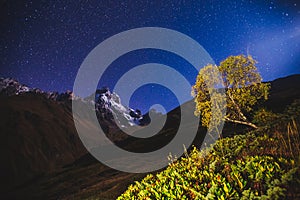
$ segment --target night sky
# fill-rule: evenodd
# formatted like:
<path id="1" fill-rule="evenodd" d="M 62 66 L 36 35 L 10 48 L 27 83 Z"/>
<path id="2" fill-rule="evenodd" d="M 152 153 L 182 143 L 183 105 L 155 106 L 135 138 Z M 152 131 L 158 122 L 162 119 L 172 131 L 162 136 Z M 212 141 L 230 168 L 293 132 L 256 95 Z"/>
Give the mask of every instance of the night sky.
<path id="1" fill-rule="evenodd" d="M 267 81 L 292 74 L 300 73 L 300 2 L 295 1 L 248 1 L 244 0 L 230 1 L 225 0 L 197 1 L 160 1 L 145 1 L 141 3 L 133 1 L 118 3 L 111 1 L 84 0 L 78 1 L 61 0 L 45 1 L 41 0 L 33 1 L 1 0 L 0 13 L 0 77 L 12 77 L 31 87 L 36 87 L 46 91 L 56 91 L 63 92 L 68 89 L 72 90 L 77 71 L 84 59 L 93 48 L 106 39 L 122 31 L 140 27 L 162 27 L 172 29 L 184 33 L 199 42 L 211 56 L 217 64 L 229 55 L 250 54 L 259 62 L 258 67 L 264 80 Z M 99 85 L 113 88 L 117 80 L 130 69 L 138 65 L 151 62 L 161 63 L 173 67 L 181 73 L 193 84 L 198 73 L 183 59 L 170 53 L 159 50 L 151 50 L 147 49 L 131 52 L 115 60 L 101 79 Z M 152 104 L 161 103 L 167 111 L 178 105 L 177 101 L 172 92 L 162 86 L 152 84 L 142 87 L 136 91 L 132 97 L 130 107 L 138 108 L 145 112 Z"/>

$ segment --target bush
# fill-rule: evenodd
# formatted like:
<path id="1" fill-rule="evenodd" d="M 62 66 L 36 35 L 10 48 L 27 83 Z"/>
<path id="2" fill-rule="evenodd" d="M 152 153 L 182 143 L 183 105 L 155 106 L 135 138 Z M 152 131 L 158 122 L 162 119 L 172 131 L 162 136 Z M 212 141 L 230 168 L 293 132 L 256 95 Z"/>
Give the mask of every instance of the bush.
<path id="1" fill-rule="evenodd" d="M 272 125 L 272 123 L 280 118 L 280 115 L 278 114 L 276 114 L 263 108 L 255 112 L 253 119 L 253 122 L 260 126 Z"/>
<path id="2" fill-rule="evenodd" d="M 280 157 L 267 153 L 263 153 L 259 150 L 268 144 L 275 142 L 264 134 L 258 135 L 250 132 L 248 135 L 239 135 L 232 138 L 225 138 L 218 141 L 214 146 L 207 150 L 200 151 L 195 148 L 187 155 L 178 160 L 173 161 L 165 170 L 156 174 L 150 174 L 141 181 L 129 186 L 127 190 L 118 198 L 119 200 L 126 199 L 281 199 L 285 196 L 287 184 L 294 179 L 297 168 L 293 159 Z"/>

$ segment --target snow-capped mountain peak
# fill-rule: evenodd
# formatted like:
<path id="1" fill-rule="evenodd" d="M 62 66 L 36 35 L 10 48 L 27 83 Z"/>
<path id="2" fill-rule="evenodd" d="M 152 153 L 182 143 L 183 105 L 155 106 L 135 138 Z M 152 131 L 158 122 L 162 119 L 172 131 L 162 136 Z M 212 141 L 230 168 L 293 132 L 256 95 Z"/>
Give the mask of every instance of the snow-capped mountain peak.
<path id="1" fill-rule="evenodd" d="M 105 118 L 110 120 L 114 119 L 118 124 L 119 126 L 123 127 L 127 127 L 128 123 L 131 126 L 140 125 L 139 120 L 142 119 L 142 115 L 140 111 L 138 109 L 136 110 L 127 107 L 123 105 L 122 105 L 120 97 L 115 93 L 111 93 L 109 89 L 107 88 L 97 89 L 95 96 L 96 98 L 96 102 L 95 107 L 98 112 L 101 116 L 99 117 Z"/>

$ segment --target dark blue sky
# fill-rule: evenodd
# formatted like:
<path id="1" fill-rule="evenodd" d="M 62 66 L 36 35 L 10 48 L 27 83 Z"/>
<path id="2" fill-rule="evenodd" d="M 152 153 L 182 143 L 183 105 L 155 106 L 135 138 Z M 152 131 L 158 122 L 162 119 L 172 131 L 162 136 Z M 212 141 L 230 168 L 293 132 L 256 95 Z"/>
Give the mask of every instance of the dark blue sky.
<path id="1" fill-rule="evenodd" d="M 245 0 L 229 1 L 225 0 L 197 1 L 147 1 L 142 2 L 132 1 L 117 3 L 110 1 L 84 0 L 78 1 L 61 0 L 47 1 L 40 0 L 33 1 L 2 0 L 0 11 L 0 59 L 0 77 L 14 77 L 23 83 L 32 87 L 37 87 L 47 91 L 57 91 L 62 92 L 68 89 L 72 89 L 77 71 L 84 59 L 93 48 L 110 36 L 129 29 L 148 26 L 162 27 L 172 29 L 183 33 L 193 38 L 205 48 L 217 64 L 228 56 L 248 53 L 258 60 L 258 67 L 264 80 L 271 80 L 291 74 L 300 73 L 300 4 L 296 1 L 265 1 Z M 157 50 L 141 50 L 126 54 L 115 61 L 109 68 L 100 81 L 100 85 L 113 87 L 120 76 L 133 67 L 144 63 L 155 62 L 169 65 L 181 72 L 193 84 L 198 73 L 186 61 L 169 53 Z M 176 97 L 168 90 L 158 85 L 148 85 L 137 90 L 132 97 L 131 104 L 132 108 L 139 108 L 145 112 L 152 104 L 161 103 L 168 111 L 177 105 Z"/>

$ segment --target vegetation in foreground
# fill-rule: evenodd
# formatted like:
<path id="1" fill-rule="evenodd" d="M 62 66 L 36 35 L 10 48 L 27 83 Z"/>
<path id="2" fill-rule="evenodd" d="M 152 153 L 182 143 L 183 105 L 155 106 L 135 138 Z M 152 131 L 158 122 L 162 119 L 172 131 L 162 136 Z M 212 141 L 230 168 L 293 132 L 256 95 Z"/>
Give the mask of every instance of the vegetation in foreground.
<path id="1" fill-rule="evenodd" d="M 299 168 L 299 148 L 300 148 L 298 127 L 300 125 L 294 120 L 287 123 L 285 132 L 274 129 L 272 133 L 265 130 L 254 131 L 243 135 L 237 135 L 231 138 L 224 138 L 219 140 L 215 145 L 208 149 L 200 151 L 195 148 L 188 154 L 177 160 L 171 158 L 172 163 L 163 171 L 156 174 L 149 174 L 141 181 L 129 186 L 127 190 L 117 200 L 128 199 L 294 199 L 299 198 L 300 171 Z"/>

